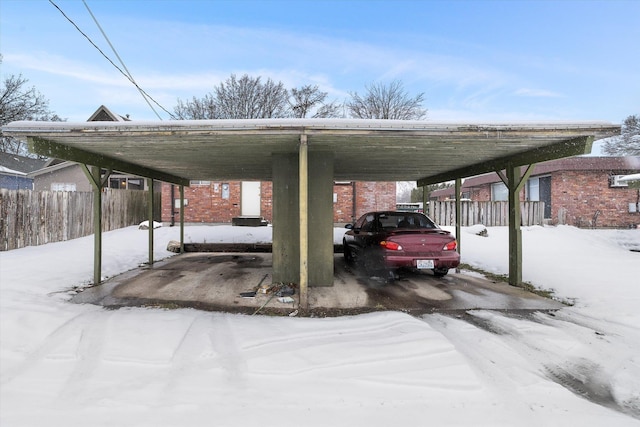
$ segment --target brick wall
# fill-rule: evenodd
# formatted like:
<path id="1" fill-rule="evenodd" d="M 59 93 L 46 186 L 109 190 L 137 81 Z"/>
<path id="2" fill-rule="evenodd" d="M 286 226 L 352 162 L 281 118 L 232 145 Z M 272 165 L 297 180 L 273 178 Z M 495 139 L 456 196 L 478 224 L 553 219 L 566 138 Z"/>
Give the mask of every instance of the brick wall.
<path id="1" fill-rule="evenodd" d="M 334 223 L 349 223 L 354 221 L 353 196 L 353 191 L 354 187 L 352 182 L 342 184 L 338 184 L 334 185 Z"/>
<path id="2" fill-rule="evenodd" d="M 273 199 L 272 183 L 264 180 L 261 184 L 261 216 L 267 220 L 271 222 L 272 220 L 272 214 L 273 206 L 272 197 Z"/>
<path id="3" fill-rule="evenodd" d="M 186 203 L 184 217 L 185 223 L 222 223 L 231 222 L 232 218 L 240 215 L 240 196 L 241 182 L 211 182 L 203 185 L 194 185 L 184 188 L 184 195 Z M 171 200 L 171 184 L 162 183 L 162 220 L 165 222 L 170 222 L 172 209 Z M 175 200 L 180 200 L 179 187 L 175 186 L 174 194 Z M 180 222 L 179 209 L 175 209 L 175 222 Z M 225 187 L 228 186 L 228 195 Z"/>
<path id="4" fill-rule="evenodd" d="M 396 200 L 396 186 L 395 182 L 356 182 L 355 188 L 356 190 L 356 219 L 368 211 L 381 210 L 395 210 Z"/>
<path id="5" fill-rule="evenodd" d="M 241 214 L 241 182 L 224 183 L 220 182 L 212 182 L 205 185 L 194 185 L 185 188 L 185 198 L 187 202 L 185 209 L 185 223 L 229 223 L 232 218 Z M 374 210 L 394 210 L 396 201 L 396 182 L 357 182 L 355 186 L 357 201 L 356 215 L 354 219 L 353 199 L 354 184 L 350 183 L 334 185 L 335 202 L 334 207 L 334 223 L 346 223 L 351 222 L 367 211 Z M 272 182 L 261 182 L 261 216 L 272 222 Z M 171 184 L 162 183 L 162 221 L 171 223 Z M 223 199 L 222 195 L 223 184 L 229 184 L 229 199 Z M 179 223 L 179 209 L 174 209 L 174 222 Z M 174 198 L 179 201 L 179 187 L 175 185 Z"/>
<path id="6" fill-rule="evenodd" d="M 554 224 L 566 224 L 581 227 L 627 227 L 640 224 L 640 213 L 629 213 L 629 203 L 637 203 L 638 189 L 622 188 L 613 188 L 609 186 L 609 173 L 605 171 L 560 171 L 552 174 L 551 184 L 552 188 L 552 220 Z"/>
<path id="7" fill-rule="evenodd" d="M 471 200 L 476 201 L 491 201 L 491 185 L 486 186 L 474 188 L 469 190 Z"/>
<path id="8" fill-rule="evenodd" d="M 608 227 L 625 228 L 640 224 L 640 213 L 629 213 L 629 203 L 637 203 L 638 197 L 638 189 L 623 188 L 610 188 L 609 183 L 610 171 L 570 170 L 572 171 L 558 171 L 551 173 L 551 225 L 564 224 L 580 227 Z M 471 199 L 475 201 L 491 201 L 491 183 L 480 186 L 471 189 Z M 633 173 L 636 171 L 615 171 L 616 175 Z M 524 200 L 524 191 L 521 195 L 521 200 Z"/>

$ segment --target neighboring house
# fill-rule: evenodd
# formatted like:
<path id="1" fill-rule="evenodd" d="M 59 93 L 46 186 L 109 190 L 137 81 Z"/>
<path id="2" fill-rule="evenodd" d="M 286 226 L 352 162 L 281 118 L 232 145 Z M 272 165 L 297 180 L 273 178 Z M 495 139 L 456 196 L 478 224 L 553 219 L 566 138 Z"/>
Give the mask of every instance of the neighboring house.
<path id="1" fill-rule="evenodd" d="M 638 208 L 640 189 L 630 187 L 628 183 L 620 179 L 625 175 L 634 174 L 640 172 L 640 156 L 618 157 L 599 157 L 581 156 L 550 161 L 535 165 L 533 171 L 520 196 L 521 200 L 545 202 L 545 221 L 549 224 L 567 224 L 582 227 L 633 227 L 640 224 L 640 215 Z M 466 179 L 461 188 L 461 198 L 476 201 L 507 201 L 507 189 L 495 172 Z M 455 198 L 453 187 L 434 191 L 429 196 L 430 200 L 447 200 Z"/>
<path id="2" fill-rule="evenodd" d="M 74 191 L 83 192 L 92 191 L 92 187 L 90 183 L 82 169 L 81 165 L 77 163 L 55 159 L 50 159 L 40 168 L 32 172 L 28 175 L 33 181 L 33 189 L 37 191 Z M 147 188 L 145 179 L 138 177 L 115 172 L 110 175 L 107 187 L 114 189 L 128 189 L 143 190 Z M 129 121 L 128 117 L 124 117 L 113 113 L 106 107 L 102 104 L 87 121 Z"/>
<path id="3" fill-rule="evenodd" d="M 33 189 L 33 179 L 27 175 L 33 171 L 42 168 L 46 160 L 30 158 L 8 153 L 0 152 L 0 188 L 13 190 L 26 189 L 30 190 Z"/>
<path id="4" fill-rule="evenodd" d="M 92 191 L 92 186 L 82 169 L 81 165 L 74 162 L 64 161 L 57 159 L 50 159 L 43 168 L 28 174 L 33 180 L 33 189 L 36 191 L 72 191 L 85 192 Z M 147 187 L 145 179 L 129 175 L 116 173 L 110 175 L 106 187 L 114 189 L 126 189 L 145 190 Z"/>
<path id="5" fill-rule="evenodd" d="M 204 181 L 193 181 L 190 186 L 185 188 L 185 223 L 229 223 L 234 217 L 245 216 L 257 216 L 272 221 L 272 182 L 260 182 L 254 181 L 244 182 L 234 181 L 226 182 Z M 394 210 L 396 202 L 396 182 L 353 182 L 334 182 L 334 223 L 350 223 L 369 210 Z M 179 188 L 170 184 L 162 183 L 162 220 L 172 224 L 179 221 Z"/>

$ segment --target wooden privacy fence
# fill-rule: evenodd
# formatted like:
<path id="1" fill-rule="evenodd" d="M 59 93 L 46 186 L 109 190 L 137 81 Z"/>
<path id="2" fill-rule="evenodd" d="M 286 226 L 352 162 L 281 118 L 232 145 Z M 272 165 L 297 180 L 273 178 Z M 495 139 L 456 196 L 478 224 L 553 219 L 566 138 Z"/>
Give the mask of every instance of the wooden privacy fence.
<path id="1" fill-rule="evenodd" d="M 18 190 L 0 189 L 0 252 L 24 247 L 69 240 L 93 234 L 93 192 L 73 192 Z M 147 191 L 133 190 L 118 190 L 104 189 L 102 195 L 102 230 L 107 231 L 138 224 L 148 218 L 147 206 L 148 200 Z M 154 200 L 154 212 L 160 212 L 160 199 L 159 194 Z"/>
<path id="2" fill-rule="evenodd" d="M 461 201 L 461 226 L 468 226 L 476 224 L 482 224 L 486 226 L 508 226 L 508 202 L 491 202 Z M 452 226 L 456 225 L 455 216 L 455 201 L 449 201 L 435 202 L 431 201 L 429 204 L 428 214 L 437 224 L 445 226 Z M 521 226 L 541 225 L 544 223 L 544 202 L 520 202 L 521 212 Z"/>

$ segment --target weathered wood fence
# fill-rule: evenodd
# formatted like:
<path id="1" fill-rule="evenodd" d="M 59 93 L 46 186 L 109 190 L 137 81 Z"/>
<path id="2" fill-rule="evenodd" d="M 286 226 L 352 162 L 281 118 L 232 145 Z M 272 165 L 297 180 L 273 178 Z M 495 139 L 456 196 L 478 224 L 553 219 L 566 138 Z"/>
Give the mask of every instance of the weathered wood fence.
<path id="1" fill-rule="evenodd" d="M 461 226 L 468 226 L 476 224 L 482 224 L 486 226 L 508 226 L 508 202 L 491 202 L 461 201 Z M 455 201 L 432 202 L 429 203 L 429 210 L 428 214 L 437 224 L 445 226 L 451 226 L 455 225 Z M 541 225 L 544 223 L 544 202 L 520 202 L 521 210 L 521 226 Z"/>
<path id="2" fill-rule="evenodd" d="M 93 234 L 93 192 L 73 192 L 17 190 L 0 189 L 0 252 L 24 247 L 69 240 Z M 148 200 L 147 191 L 131 190 L 118 190 L 104 189 L 102 196 L 102 230 L 107 231 L 138 224 L 148 218 L 147 206 Z M 160 196 L 154 198 L 154 212 L 160 212 Z"/>

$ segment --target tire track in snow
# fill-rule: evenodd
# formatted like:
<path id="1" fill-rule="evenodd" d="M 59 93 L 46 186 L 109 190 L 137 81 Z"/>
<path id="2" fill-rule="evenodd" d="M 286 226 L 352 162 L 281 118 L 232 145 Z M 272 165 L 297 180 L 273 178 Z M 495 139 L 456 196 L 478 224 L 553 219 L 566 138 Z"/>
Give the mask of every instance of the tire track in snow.
<path id="1" fill-rule="evenodd" d="M 41 344 L 35 349 L 27 354 L 23 361 L 17 366 L 5 373 L 0 381 L 0 385 L 5 385 L 10 383 L 17 379 L 41 363 L 48 357 L 52 356 L 58 349 L 73 339 L 79 340 L 84 329 L 95 316 L 95 312 L 88 312 L 75 315 L 56 328 L 46 336 Z"/>
<path id="2" fill-rule="evenodd" d="M 235 334 L 228 316 L 223 315 L 209 316 L 209 331 L 208 335 L 212 347 L 217 353 L 215 360 L 225 371 L 225 376 L 228 381 L 236 382 L 245 380 L 246 374 L 248 369 L 246 360 L 235 338 Z M 210 320 L 218 320 L 215 323 Z"/>
<path id="3" fill-rule="evenodd" d="M 81 398 L 87 399 L 85 392 L 89 387 L 87 386 L 98 369 L 102 361 L 102 357 L 108 324 L 113 312 L 103 311 L 92 317 L 92 321 L 84 324 L 81 329 L 80 334 L 81 334 L 76 353 L 76 362 L 74 367 L 60 393 L 59 398 L 64 400 Z"/>
<path id="4" fill-rule="evenodd" d="M 611 383 L 611 378 L 613 374 L 611 366 L 619 365 L 630 354 L 618 354 L 620 345 L 611 345 L 611 341 L 604 338 L 607 333 L 582 324 L 593 323 L 584 321 L 577 323 L 570 316 L 561 321 L 555 318 L 554 314 L 535 313 L 525 317 L 511 313 L 498 313 L 490 311 L 469 311 L 465 317 L 467 322 L 492 334 L 505 346 L 514 351 L 540 373 L 577 395 L 592 402 L 636 418 L 640 418 L 640 408 L 637 395 L 625 396 L 617 396 Z M 627 366 L 631 372 L 640 372 L 636 363 L 632 362 Z M 450 337 L 453 341 L 459 337 Z"/>
<path id="5" fill-rule="evenodd" d="M 236 379 L 241 377 L 246 370 L 246 364 L 241 356 L 234 339 L 227 336 L 232 335 L 229 331 L 229 322 L 226 317 L 210 313 L 197 313 L 185 331 L 180 341 L 174 350 L 166 376 L 166 382 L 161 393 L 160 400 L 168 402 L 175 396 L 175 390 L 203 372 L 210 372 L 216 369 L 224 370 L 228 379 Z M 225 329 L 226 333 L 214 332 Z"/>

